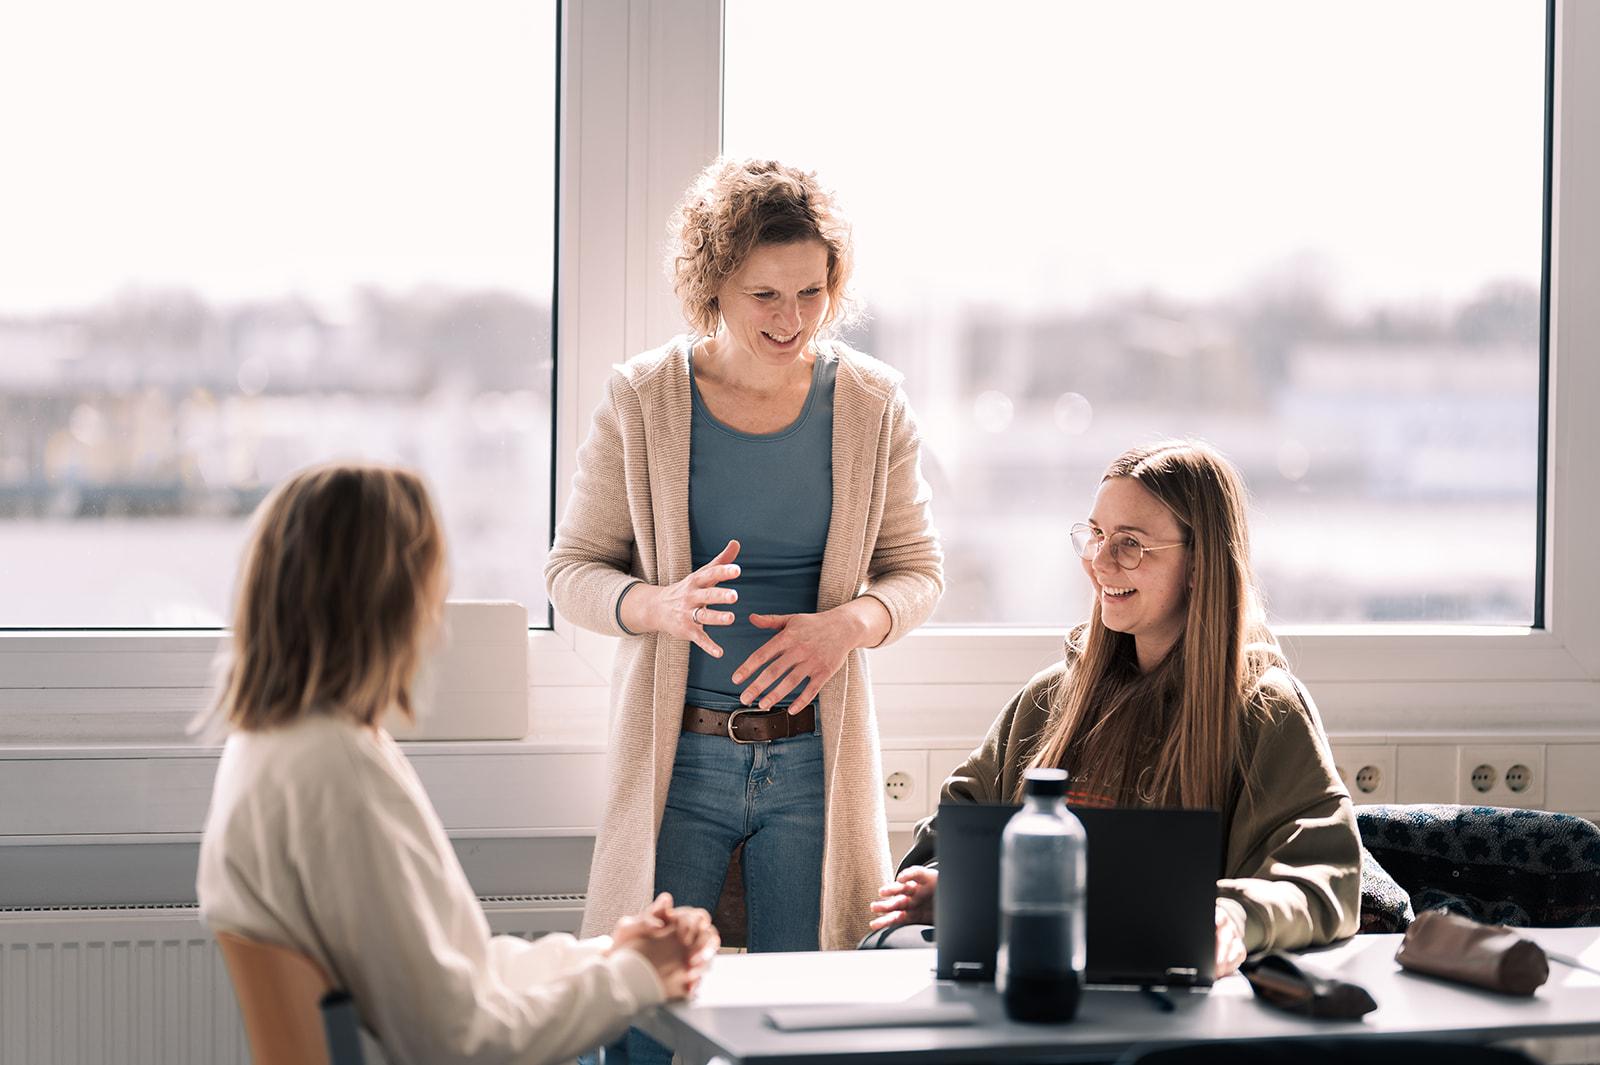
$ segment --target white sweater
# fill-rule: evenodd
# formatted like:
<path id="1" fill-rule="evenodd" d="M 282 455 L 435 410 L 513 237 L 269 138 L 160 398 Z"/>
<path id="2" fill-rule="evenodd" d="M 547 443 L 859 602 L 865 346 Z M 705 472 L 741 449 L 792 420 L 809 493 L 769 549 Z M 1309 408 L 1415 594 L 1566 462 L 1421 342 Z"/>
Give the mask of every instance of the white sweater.
<path id="1" fill-rule="evenodd" d="M 663 991 L 649 963 L 631 949 L 606 955 L 609 937 L 580 941 L 561 933 L 532 941 L 490 935 L 485 917 L 415 772 L 389 734 L 331 716 L 309 715 L 289 727 L 263 732 L 236 732 L 228 739 L 219 765 L 200 855 L 197 888 L 202 912 L 210 927 L 297 949 L 313 959 L 353 996 L 365 1025 L 379 1037 L 390 1062 L 546 1063 L 564 1060 L 617 1036 L 637 1010 L 663 1001 Z"/>

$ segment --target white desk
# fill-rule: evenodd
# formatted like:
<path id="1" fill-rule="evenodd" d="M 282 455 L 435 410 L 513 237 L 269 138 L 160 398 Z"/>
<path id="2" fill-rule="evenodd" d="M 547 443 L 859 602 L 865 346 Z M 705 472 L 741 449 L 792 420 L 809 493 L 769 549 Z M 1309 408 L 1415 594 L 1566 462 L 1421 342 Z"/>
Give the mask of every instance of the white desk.
<path id="1" fill-rule="evenodd" d="M 637 1022 L 649 1033 L 675 1047 L 686 1063 L 700 1065 L 720 1056 L 733 1065 L 822 1063 L 1025 1061 L 1112 1058 L 1133 1044 L 1154 1045 L 1205 1040 L 1353 1036 L 1432 1037 L 1481 1042 L 1600 1032 L 1600 975 L 1552 963 L 1550 980 L 1530 999 L 1511 998 L 1403 972 L 1392 960 L 1401 936 L 1369 934 L 1308 957 L 1319 971 L 1366 986 L 1380 1006 L 1360 1021 L 1311 1021 L 1258 1004 L 1243 977 L 1229 977 L 1206 993 L 1172 992 L 1177 1011 L 1165 1014 L 1134 990 L 1093 988 L 1085 993 L 1077 1021 L 1063 1026 L 1023 1025 L 1008 1021 L 993 986 L 934 981 L 932 949 L 724 956 L 714 963 L 695 1002 L 659 1008 Z M 948 1000 L 972 1002 L 982 1020 L 970 1027 L 870 1029 L 782 1033 L 765 1024 L 764 1011 L 772 1005 L 933 1002 Z M 1523 930 L 1540 944 L 1600 968 L 1600 928 Z"/>

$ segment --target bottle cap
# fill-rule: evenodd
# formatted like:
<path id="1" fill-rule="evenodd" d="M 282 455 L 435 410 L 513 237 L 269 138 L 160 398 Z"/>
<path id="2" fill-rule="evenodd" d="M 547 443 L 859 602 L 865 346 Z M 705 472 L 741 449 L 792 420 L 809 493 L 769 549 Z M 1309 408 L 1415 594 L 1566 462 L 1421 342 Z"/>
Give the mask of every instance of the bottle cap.
<path id="1" fill-rule="evenodd" d="M 1039 768 L 1025 770 L 1025 796 L 1064 797 L 1067 789 L 1067 773 L 1061 769 L 1050 769 Z"/>

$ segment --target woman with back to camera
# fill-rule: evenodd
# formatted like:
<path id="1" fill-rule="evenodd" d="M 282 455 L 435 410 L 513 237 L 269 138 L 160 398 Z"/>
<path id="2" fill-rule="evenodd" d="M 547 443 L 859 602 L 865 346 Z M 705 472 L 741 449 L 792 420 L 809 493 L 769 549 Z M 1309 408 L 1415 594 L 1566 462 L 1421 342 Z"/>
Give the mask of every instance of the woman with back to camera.
<path id="1" fill-rule="evenodd" d="M 1068 636 L 1065 659 L 1034 677 L 1006 706 L 982 743 L 943 784 L 943 801 L 1019 802 L 1026 768 L 1063 768 L 1070 774 L 1068 802 L 1080 805 L 1215 808 L 1222 812 L 1225 837 L 1215 912 L 1218 978 L 1237 969 L 1248 951 L 1320 945 L 1355 933 L 1359 915 L 1359 842 L 1350 800 L 1335 771 L 1319 716 L 1306 691 L 1288 671 L 1275 639 L 1267 628 L 1250 565 L 1245 489 L 1241 476 L 1222 455 L 1202 443 L 1174 442 L 1126 451 L 1106 470 L 1088 521 L 1072 526 L 1071 537 L 1096 595 L 1089 620 Z M 905 921 L 931 923 L 936 885 L 936 816 L 919 823 L 913 847 L 871 907 L 876 929 Z"/>
<path id="2" fill-rule="evenodd" d="M 238 588 L 229 667 L 214 712 L 230 730 L 216 774 L 199 860 L 197 891 L 208 926 L 306 954 L 352 996 L 364 1024 L 380 1038 L 386 1059 L 399 1063 L 485 1062 L 530 1065 L 564 1060 L 617 1034 L 637 1010 L 691 993 L 719 943 L 705 911 L 674 908 L 666 895 L 615 924 L 613 935 L 584 941 L 553 933 L 533 942 L 490 934 L 484 914 L 413 768 L 381 724 L 388 713 L 412 717 L 411 679 L 442 615 L 446 582 L 445 546 L 437 517 L 422 482 L 410 472 L 374 466 L 323 466 L 298 473 L 274 490 L 258 509 Z"/>
<path id="3" fill-rule="evenodd" d="M 733 849 L 741 843 L 752 952 L 851 948 L 868 929 L 859 901 L 890 873 L 880 763 L 864 650 L 892 641 L 925 621 L 942 592 L 942 556 L 931 525 L 928 488 L 920 473 L 918 432 L 895 371 L 825 336 L 846 317 L 853 253 L 848 227 L 815 176 L 777 162 L 716 161 L 692 184 L 674 219 L 673 282 L 694 333 L 634 358 L 611 374 L 588 436 L 546 571 L 551 600 L 564 617 L 586 628 L 622 637 L 613 676 L 608 796 L 591 872 L 585 928 L 602 928 L 664 889 L 686 904 L 715 906 Z M 634 1061 L 664 1058 L 661 1047 L 631 1037 Z"/>

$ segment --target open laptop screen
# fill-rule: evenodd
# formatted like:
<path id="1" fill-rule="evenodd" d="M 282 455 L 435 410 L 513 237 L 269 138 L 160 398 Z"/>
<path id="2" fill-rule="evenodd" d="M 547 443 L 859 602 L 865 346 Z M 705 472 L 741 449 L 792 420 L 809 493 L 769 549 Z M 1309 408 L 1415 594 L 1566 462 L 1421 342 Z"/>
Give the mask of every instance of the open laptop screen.
<path id="1" fill-rule="evenodd" d="M 1086 929 L 1087 982 L 1208 986 L 1213 981 L 1215 941 L 1214 906 L 1216 880 L 1221 870 L 1220 816 L 1209 810 L 1118 809 L 1074 808 L 1087 833 Z M 999 930 L 998 890 L 1001 835 L 1016 805 L 942 803 L 939 808 L 937 849 L 940 874 L 935 900 L 937 968 L 940 978 L 994 979 Z"/>

